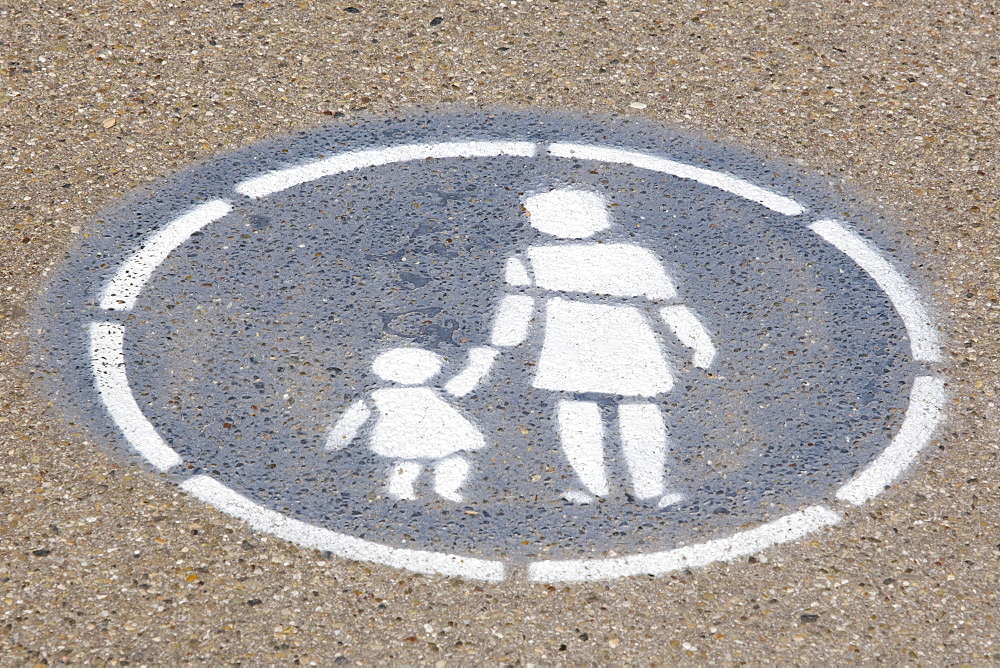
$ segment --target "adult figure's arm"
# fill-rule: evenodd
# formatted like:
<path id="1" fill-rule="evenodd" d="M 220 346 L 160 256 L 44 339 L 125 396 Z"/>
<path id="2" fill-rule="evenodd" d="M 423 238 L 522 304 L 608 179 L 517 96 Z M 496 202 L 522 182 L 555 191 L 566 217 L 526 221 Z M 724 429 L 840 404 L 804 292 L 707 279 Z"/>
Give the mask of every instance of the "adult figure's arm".
<path id="1" fill-rule="evenodd" d="M 534 298 L 524 295 L 505 295 L 501 302 L 499 310 L 492 329 L 490 342 L 493 347 L 509 347 L 516 346 L 524 342 L 527 338 L 534 312 Z"/>
<path id="2" fill-rule="evenodd" d="M 347 409 L 344 414 L 334 425 L 328 434 L 325 445 L 325 450 L 338 450 L 349 444 L 356 436 L 359 430 L 370 417 L 371 411 L 363 400 L 358 400 Z"/>
<path id="3" fill-rule="evenodd" d="M 508 294 L 503 297 L 491 334 L 490 345 L 498 347 L 511 347 L 521 344 L 526 340 L 535 308 L 534 298 L 520 294 Z M 505 281 L 508 286 L 515 288 L 526 288 L 534 284 L 524 264 L 519 258 L 513 257 L 508 259 L 505 270 Z"/>
<path id="4" fill-rule="evenodd" d="M 711 364 L 716 354 L 716 350 L 709 333 L 694 313 L 687 307 L 683 305 L 674 305 L 665 307 L 660 310 L 661 316 L 681 343 L 690 348 L 694 349 L 692 364 L 697 367 L 707 369 Z"/>

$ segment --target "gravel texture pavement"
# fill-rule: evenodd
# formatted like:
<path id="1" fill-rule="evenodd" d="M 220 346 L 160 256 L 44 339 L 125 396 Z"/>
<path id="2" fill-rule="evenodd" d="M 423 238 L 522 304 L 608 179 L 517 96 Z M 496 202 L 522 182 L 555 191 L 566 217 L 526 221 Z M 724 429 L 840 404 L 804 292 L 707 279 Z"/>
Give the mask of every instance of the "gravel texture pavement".
<path id="1" fill-rule="evenodd" d="M 558 663 L 805 664 L 983 665 L 1000 659 L 997 581 L 1000 569 L 997 378 L 1000 233 L 998 9 L 989 2 L 649 2 L 514 0 L 498 3 L 141 2 L 1 2 L 2 87 L 0 91 L 0 534 L 0 663 L 13 665 L 227 663 L 554 664 Z M 864 199 L 907 239 L 920 261 L 906 268 L 931 294 L 947 351 L 948 419 L 914 471 L 876 500 L 849 513 L 840 526 L 742 561 L 664 576 L 581 585 L 478 584 L 344 561 L 264 536 L 196 501 L 145 468 L 127 462 L 66 416 L 31 369 L 40 354 L 31 313 L 53 267 L 94 229 L 94 215 L 128 191 L 222 151 L 317 124 L 447 105 L 616 113 L 658 120 L 775 157 L 785 156 Z"/>

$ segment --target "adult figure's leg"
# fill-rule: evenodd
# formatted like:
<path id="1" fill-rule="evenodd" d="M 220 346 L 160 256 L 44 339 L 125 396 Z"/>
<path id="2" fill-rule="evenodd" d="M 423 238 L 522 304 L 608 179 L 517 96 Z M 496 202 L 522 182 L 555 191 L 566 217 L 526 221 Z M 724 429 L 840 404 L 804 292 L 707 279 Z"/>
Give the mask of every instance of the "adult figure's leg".
<path id="1" fill-rule="evenodd" d="M 421 463 L 416 461 L 399 461 L 394 463 L 390 471 L 388 482 L 388 490 L 389 494 L 399 499 L 406 500 L 411 500 L 416 498 L 416 494 L 414 488 L 414 484 L 420 474 L 422 467 Z"/>
<path id="2" fill-rule="evenodd" d="M 604 430 L 599 407 L 595 402 L 566 400 L 560 400 L 557 408 L 558 428 L 564 454 L 581 482 L 591 494 L 601 497 L 609 493 L 604 464 Z M 582 498 L 574 500 L 586 500 Z"/>
<path id="3" fill-rule="evenodd" d="M 627 403 L 619 406 L 619 423 L 623 452 L 631 478 L 635 496 L 640 499 L 659 497 L 660 507 L 679 501 L 681 497 L 677 494 L 666 494 L 666 454 L 668 438 L 660 407 L 653 403 Z"/>
<path id="4" fill-rule="evenodd" d="M 442 497 L 455 502 L 459 502 L 463 500 L 459 490 L 465 480 L 470 468 L 468 461 L 463 456 L 456 455 L 440 460 L 435 466 L 435 492 Z"/>

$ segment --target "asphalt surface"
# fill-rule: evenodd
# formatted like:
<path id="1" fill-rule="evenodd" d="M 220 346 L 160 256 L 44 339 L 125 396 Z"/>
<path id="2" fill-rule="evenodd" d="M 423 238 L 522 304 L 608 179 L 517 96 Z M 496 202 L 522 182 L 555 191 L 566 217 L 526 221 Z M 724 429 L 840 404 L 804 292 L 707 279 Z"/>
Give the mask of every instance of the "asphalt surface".
<path id="1" fill-rule="evenodd" d="M 13 665 L 68 663 L 435 663 L 795 663 L 984 664 L 997 660 L 1000 489 L 994 476 L 998 459 L 997 362 L 998 197 L 997 10 L 988 3 L 691 4 L 539 1 L 481 5 L 255 3 L 28 4 L 0 4 L 0 40 L 3 53 L 0 290 L 0 661 Z M 345 561 L 261 535 L 184 494 L 167 480 L 121 457 L 70 417 L 39 371 L 44 355 L 33 311 L 53 269 L 98 226 L 95 215 L 123 194 L 220 152 L 317 124 L 454 105 L 629 114 L 681 127 L 819 172 L 878 211 L 917 259 L 904 269 L 929 293 L 946 348 L 948 420 L 909 475 L 869 504 L 848 513 L 841 525 L 742 561 L 652 579 L 641 577 L 585 585 L 479 584 Z"/>

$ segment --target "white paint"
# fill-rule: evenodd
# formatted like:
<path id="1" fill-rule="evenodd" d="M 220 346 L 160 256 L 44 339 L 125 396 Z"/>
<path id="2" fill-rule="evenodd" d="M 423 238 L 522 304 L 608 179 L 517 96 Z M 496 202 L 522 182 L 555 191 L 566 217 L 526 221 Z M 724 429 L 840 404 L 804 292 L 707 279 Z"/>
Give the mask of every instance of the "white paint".
<path id="1" fill-rule="evenodd" d="M 417 496 L 414 485 L 422 471 L 423 465 L 416 461 L 397 461 L 390 469 L 387 482 L 387 492 L 393 498 L 401 500 L 415 500 Z"/>
<path id="2" fill-rule="evenodd" d="M 537 388 L 563 392 L 589 392 L 630 397 L 651 397 L 670 390 L 675 382 L 646 315 L 637 307 L 629 305 L 618 306 L 592 303 L 554 297 L 546 301 L 543 344 L 532 385 Z"/>
<path id="3" fill-rule="evenodd" d="M 321 160 L 294 167 L 274 171 L 248 179 L 236 185 L 235 191 L 252 198 L 260 198 L 303 183 L 352 170 L 414 160 L 454 158 L 480 158 L 506 155 L 510 156 L 531 157 L 535 155 L 536 145 L 530 142 L 500 141 L 466 141 L 460 142 L 422 143 L 347 152 Z"/>
<path id="4" fill-rule="evenodd" d="M 512 257 L 507 260 L 505 268 L 505 281 L 508 285 L 517 286 L 530 286 L 532 282 L 523 263 L 517 258 Z"/>
<path id="5" fill-rule="evenodd" d="M 437 390 L 426 387 L 381 388 L 372 393 L 377 415 L 371 438 L 371 450 L 380 455 L 397 459 L 439 459 L 461 451 L 471 451 L 483 448 L 486 442 L 478 429 L 455 408 L 445 401 Z"/>
<path id="6" fill-rule="evenodd" d="M 861 505 L 878 495 L 911 465 L 921 450 L 929 441 L 935 429 L 942 419 L 945 401 L 944 379 L 927 376 L 915 377 L 910 396 L 910 403 L 900 429 L 887 448 L 880 453 L 873 462 L 837 491 L 836 499 L 857 505 Z"/>
<path id="7" fill-rule="evenodd" d="M 328 551 L 347 559 L 377 563 L 427 574 L 437 574 L 496 582 L 503 581 L 506 567 L 500 562 L 427 551 L 395 548 L 338 533 L 293 519 L 261 506 L 208 476 L 195 476 L 185 481 L 181 486 L 187 492 L 227 514 L 243 520 L 255 530 L 265 532 L 308 548 Z"/>
<path id="8" fill-rule="evenodd" d="M 142 412 L 129 385 L 125 366 L 124 349 L 124 328 L 116 323 L 95 322 L 90 324 L 90 358 L 97 391 L 112 418 L 130 445 L 152 465 L 160 471 L 164 471 L 182 462 L 182 458 L 161 438 Z"/>
<path id="9" fill-rule="evenodd" d="M 372 392 L 377 414 L 371 449 L 396 460 L 388 476 L 389 493 L 400 499 L 416 499 L 415 484 L 426 465 L 434 466 L 434 490 L 440 497 L 456 502 L 471 465 L 457 452 L 485 447 L 484 436 L 432 387 L 390 387 Z M 520 258 L 509 258 L 505 272 L 507 285 L 628 298 L 669 299 L 677 292 L 657 259 L 647 250 L 628 244 L 578 244 L 532 248 L 527 251 L 535 281 Z M 377 562 L 414 571 L 494 581 L 504 579 L 503 563 L 432 552 L 388 547 L 299 522 L 259 505 L 207 476 L 195 476 L 181 485 L 186 491 L 261 530 L 308 547 L 327 550 L 346 558 Z M 813 506 L 765 525 L 698 545 L 650 554 L 607 559 L 536 562 L 529 567 L 529 579 L 541 582 L 593 580 L 703 566 L 716 561 L 736 559 L 837 523 L 841 516 L 824 506 Z M 419 159 L 535 155 L 535 146 L 528 142 L 473 141 L 410 145 L 350 152 L 301 166 L 276 171 L 243 181 L 235 190 L 253 199 L 309 181 L 356 169 Z M 145 418 L 130 389 L 124 365 L 124 328 L 111 322 L 90 324 L 91 359 L 96 387 L 107 409 L 132 447 L 161 471 L 182 462 Z M 553 296 L 544 301 L 547 316 L 545 334 L 552 366 L 581 340 L 565 335 L 569 329 L 590 332 L 612 319 L 633 338 L 635 348 L 619 352 L 638 363 L 632 368 L 644 388 L 634 396 L 651 396 L 671 387 L 656 385 L 671 372 L 648 352 L 659 346 L 639 325 L 632 306 L 612 306 L 606 313 L 590 308 L 600 305 Z M 875 461 L 837 492 L 837 499 L 859 505 L 877 495 L 912 463 L 943 417 L 944 381 L 923 375 L 915 379 L 909 408 L 897 435 Z M 906 325 L 915 359 L 931 363 L 942 359 L 938 336 L 914 290 L 871 244 L 833 220 L 820 220 L 809 228 L 856 261 L 886 293 Z M 215 199 L 171 221 L 125 261 L 100 294 L 101 308 L 128 311 L 158 266 L 191 235 L 231 212 L 231 203 Z M 638 498 L 658 498 L 659 508 L 682 501 L 680 493 L 664 493 L 667 430 L 656 404 L 630 404 L 618 407 L 623 452 Z M 798 202 L 732 176 L 628 150 L 559 142 L 549 146 L 553 156 L 626 164 L 693 180 L 734 194 L 786 215 L 798 215 L 806 211 Z M 597 403 L 560 400 L 557 421 L 564 452 L 585 488 L 599 497 L 609 494 L 604 464 L 604 428 Z M 605 200 L 596 193 L 562 189 L 527 198 L 525 205 L 535 229 L 563 238 L 584 239 L 611 225 Z M 440 372 L 441 358 L 424 350 L 398 350 L 372 364 L 381 379 L 414 386 Z M 506 295 L 490 336 L 494 346 L 514 346 L 527 340 L 536 304 L 532 296 Z M 716 354 L 710 335 L 690 309 L 674 304 L 659 311 L 681 343 L 694 349 L 693 365 L 707 369 Z M 468 366 L 444 387 L 453 396 L 465 396 L 488 374 L 498 351 L 483 346 L 470 351 Z M 340 449 L 350 442 L 373 414 L 364 400 L 353 404 L 327 435 L 327 450 Z M 562 366 L 593 367 L 583 374 L 591 380 L 605 374 L 600 364 L 581 363 L 570 354 Z M 557 391 L 587 391 L 578 374 L 559 379 Z M 565 498 L 582 503 L 594 500 L 586 491 L 568 490 Z"/>
<path id="10" fill-rule="evenodd" d="M 656 404 L 636 403 L 627 403 L 619 406 L 618 413 L 623 452 L 632 481 L 635 496 L 640 499 L 663 496 L 665 489 L 667 434 L 660 408 Z"/>
<path id="11" fill-rule="evenodd" d="M 527 337 L 534 311 L 534 299 L 528 296 L 520 295 L 507 295 L 503 297 L 491 333 L 491 345 L 505 347 L 520 345 Z"/>
<path id="12" fill-rule="evenodd" d="M 684 496 L 679 493 L 667 493 L 662 496 L 658 502 L 658 508 L 664 508 L 676 504 L 683 500 Z"/>
<path id="13" fill-rule="evenodd" d="M 557 417 L 561 443 L 564 454 L 576 473 L 580 481 L 591 494 L 601 497 L 606 496 L 609 490 L 603 462 L 604 430 L 599 407 L 595 402 L 560 400 L 558 404 Z"/>
<path id="14" fill-rule="evenodd" d="M 414 348 L 396 348 L 380 354 L 373 360 L 372 369 L 379 378 L 406 385 L 414 385 L 422 383 L 434 376 L 441 370 L 442 360 L 440 356 L 430 351 Z"/>
<path id="15" fill-rule="evenodd" d="M 837 524 L 842 519 L 840 514 L 823 506 L 812 506 L 755 528 L 739 532 L 730 537 L 708 541 L 697 545 L 681 547 L 666 551 L 615 558 L 580 560 L 556 560 L 536 562 L 530 565 L 528 575 L 530 581 L 542 583 L 592 581 L 638 575 L 658 575 L 686 568 L 699 568 L 715 562 L 730 561 L 757 553 L 773 545 L 797 540 L 820 529 Z"/>
<path id="16" fill-rule="evenodd" d="M 442 361 L 440 355 L 417 348 L 397 348 L 382 353 L 373 360 L 372 370 L 381 379 L 409 386 L 381 388 L 371 393 L 375 409 L 375 423 L 370 436 L 370 449 L 377 454 L 397 461 L 390 470 L 387 482 L 388 493 L 394 498 L 408 500 L 416 498 L 414 485 L 423 469 L 422 461 L 435 461 L 435 490 L 444 498 L 454 501 L 462 500 L 458 491 L 469 470 L 469 464 L 456 452 L 477 450 L 485 447 L 486 441 L 477 427 L 446 401 L 436 389 L 414 385 L 427 381 L 440 371 Z M 351 442 L 373 413 L 364 400 L 357 400 L 331 428 L 326 439 L 326 450 L 337 450 Z M 475 385 L 492 363 L 494 352 L 491 348 L 480 348 L 470 352 L 470 367 L 457 377 L 457 390 Z"/>
<path id="17" fill-rule="evenodd" d="M 173 220 L 157 232 L 125 262 L 121 266 L 105 287 L 100 298 L 100 307 L 109 310 L 128 310 L 132 309 L 138 296 L 153 273 L 172 251 L 189 239 L 191 235 L 228 214 L 232 209 L 230 203 L 222 200 L 214 200 L 198 206 L 191 211 Z"/>
<path id="18" fill-rule="evenodd" d="M 563 188 L 529 197 L 523 202 L 533 227 L 544 233 L 563 238 L 583 239 L 609 227 L 610 221 L 604 198 L 597 193 Z"/>
<path id="19" fill-rule="evenodd" d="M 694 313 L 687 307 L 683 305 L 675 305 L 662 308 L 660 312 L 661 316 L 681 343 L 695 351 L 692 360 L 694 366 L 705 369 L 709 368 L 716 354 L 716 349 L 708 332 Z"/>
<path id="20" fill-rule="evenodd" d="M 588 504 L 594 502 L 595 498 L 591 495 L 580 490 L 566 490 L 562 495 L 563 499 L 572 503 L 579 504 Z"/>
<path id="21" fill-rule="evenodd" d="M 476 347 L 469 351 L 469 360 L 467 365 L 464 369 L 445 384 L 444 390 L 453 396 L 460 397 L 467 395 L 476 387 L 489 372 L 498 353 L 495 348 L 487 347 Z"/>
<path id="22" fill-rule="evenodd" d="M 459 491 L 469 472 L 470 466 L 465 458 L 458 456 L 452 456 L 439 461 L 435 466 L 435 492 L 441 497 L 454 502 L 462 502 L 463 498 Z"/>
<path id="23" fill-rule="evenodd" d="M 809 225 L 810 229 L 847 255 L 874 279 L 890 300 L 902 320 L 910 338 L 912 355 L 918 362 L 938 362 L 942 360 L 938 334 L 917 294 L 902 275 L 880 254 L 872 244 L 835 220 L 822 220 Z"/>
<path id="24" fill-rule="evenodd" d="M 783 196 L 739 178 L 715 171 L 697 167 L 635 151 L 582 144 L 563 142 L 555 142 L 548 147 L 548 151 L 552 156 L 622 164 L 629 164 L 639 168 L 669 174 L 678 178 L 689 179 L 719 189 L 760 204 L 769 209 L 785 215 L 793 216 L 803 214 L 806 209 L 793 199 Z"/>
<path id="25" fill-rule="evenodd" d="M 674 298 L 676 294 L 675 288 L 656 256 L 647 249 L 631 244 L 574 243 L 570 244 L 546 246 L 534 246 L 527 251 L 537 287 L 553 291 L 574 292 L 631 298 L 644 297 L 653 300 Z"/>
<path id="26" fill-rule="evenodd" d="M 674 378 L 644 307 L 650 302 L 676 298 L 676 290 L 658 258 L 651 251 L 634 244 L 575 242 L 532 246 L 524 254 L 531 271 L 520 258 L 509 258 L 504 272 L 508 285 L 518 291 L 529 284 L 537 288 L 544 308 L 541 349 L 532 387 L 560 393 L 594 393 L 615 396 L 652 398 L 673 388 Z M 654 404 L 625 404 L 618 409 L 622 449 L 636 497 L 643 499 L 659 497 L 661 507 L 680 501 L 678 493 L 665 494 L 667 433 L 660 407 Z M 563 453 L 588 492 L 570 490 L 563 497 L 581 504 L 607 494 L 609 488 L 604 466 L 604 426 L 596 402 L 559 400 L 556 420 Z M 567 239 L 583 239 L 611 224 L 606 200 L 597 195 L 573 189 L 560 189 L 527 198 L 525 205 L 531 225 L 540 231 Z M 534 296 L 510 293 L 503 298 L 491 334 L 492 346 L 513 347 L 527 340 L 536 305 Z M 691 311 L 677 304 L 661 311 L 683 343 L 695 349 L 695 366 L 709 366 L 716 352 L 708 333 Z M 618 303 L 595 303 L 591 297 L 618 298 Z"/>
<path id="27" fill-rule="evenodd" d="M 342 449 L 355 439 L 358 432 L 371 416 L 371 412 L 367 405 L 364 401 L 357 401 L 349 407 L 345 413 L 329 431 L 325 444 L 325 449 L 329 451 Z"/>

